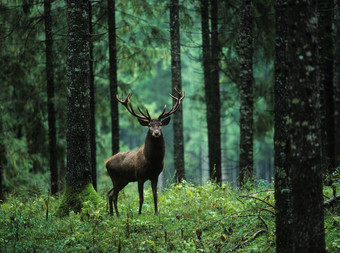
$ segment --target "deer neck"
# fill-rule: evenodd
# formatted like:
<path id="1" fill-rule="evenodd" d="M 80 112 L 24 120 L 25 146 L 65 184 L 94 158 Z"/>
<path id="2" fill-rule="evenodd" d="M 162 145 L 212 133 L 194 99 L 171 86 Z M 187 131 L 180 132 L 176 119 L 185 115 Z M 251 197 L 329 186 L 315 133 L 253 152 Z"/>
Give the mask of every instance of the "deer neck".
<path id="1" fill-rule="evenodd" d="M 164 139 L 162 134 L 158 137 L 157 138 L 152 136 L 152 135 L 149 130 L 145 140 L 144 153 L 147 158 L 151 160 L 149 161 L 156 162 L 163 161 L 165 153 L 165 144 Z"/>

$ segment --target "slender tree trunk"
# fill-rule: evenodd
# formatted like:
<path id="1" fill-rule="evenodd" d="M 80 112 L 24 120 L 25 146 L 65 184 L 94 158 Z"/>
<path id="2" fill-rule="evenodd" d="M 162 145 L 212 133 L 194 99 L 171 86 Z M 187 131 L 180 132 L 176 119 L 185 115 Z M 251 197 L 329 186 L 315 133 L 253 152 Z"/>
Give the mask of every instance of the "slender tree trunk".
<path id="1" fill-rule="evenodd" d="M 293 252 L 305 253 L 316 252 L 325 252 L 324 217 L 323 210 L 322 177 L 320 139 L 319 91 L 318 74 L 318 57 L 317 28 L 318 22 L 316 8 L 316 2 L 312 0 L 302 1 L 289 0 L 287 9 L 288 37 L 288 57 L 290 61 L 289 65 L 291 110 L 290 126 L 291 130 L 291 150 L 289 158 L 291 170 L 292 186 L 293 233 Z"/>
<path id="2" fill-rule="evenodd" d="M 208 134 L 208 145 L 209 167 L 209 174 L 210 180 L 221 184 L 221 157 L 220 124 L 220 109 L 219 86 L 219 70 L 218 59 L 219 49 L 218 45 L 217 10 L 217 2 L 213 1 L 212 0 L 211 13 L 214 17 L 212 21 L 212 28 L 215 29 L 212 33 L 212 39 L 210 39 L 209 16 L 209 0 L 201 0 L 201 15 L 202 35 L 203 65 L 205 89 L 206 111 L 207 109 L 206 115 Z M 213 38 L 217 41 L 212 42 Z"/>
<path id="3" fill-rule="evenodd" d="M 67 159 L 66 188 L 63 199 L 58 212 L 61 215 L 66 215 L 71 209 L 78 213 L 81 209 L 82 203 L 89 200 L 96 204 L 101 200 L 95 191 L 92 184 L 91 171 L 90 136 L 90 108 L 89 85 L 88 79 L 89 73 L 89 52 L 88 1 L 86 0 L 67 0 L 68 22 L 68 97 L 67 124 Z"/>
<path id="4" fill-rule="evenodd" d="M 180 35 L 179 12 L 179 4 L 178 0 L 170 0 L 170 26 L 171 48 L 171 63 L 172 85 L 173 91 L 176 87 L 177 90 L 182 91 L 181 74 L 181 58 Z M 174 154 L 174 158 L 175 176 L 176 182 L 180 182 L 185 179 L 184 154 L 183 128 L 183 111 L 181 106 L 178 110 L 173 116 Z"/>
<path id="5" fill-rule="evenodd" d="M 3 143 L 3 130 L 2 117 L 0 114 L 0 201 L 3 200 L 4 200 L 3 181 L 3 174 L 6 163 L 7 163 L 5 151 L 5 147 Z"/>
<path id="6" fill-rule="evenodd" d="M 239 43 L 240 73 L 240 146 L 240 185 L 241 185 L 248 181 L 253 179 L 253 67 L 253 63 L 252 56 L 253 58 L 252 15 L 251 0 L 242 0 L 241 13 L 240 38 Z"/>
<path id="7" fill-rule="evenodd" d="M 222 183 L 221 161 L 221 134 L 220 111 L 221 107 L 220 98 L 219 75 L 219 56 L 220 50 L 218 38 L 218 0 L 211 0 L 211 7 L 210 11 L 211 15 L 211 93 L 212 97 L 211 102 L 213 103 L 210 108 L 212 110 L 211 112 L 209 121 L 211 121 L 211 136 L 213 144 L 211 148 L 213 148 L 211 155 L 213 163 L 214 171 L 213 177 L 216 182 L 220 184 Z"/>
<path id="8" fill-rule="evenodd" d="M 318 6 L 319 20 L 319 53 L 320 57 L 319 66 L 320 71 L 321 107 L 321 122 L 322 154 L 322 166 L 326 175 L 333 174 L 335 167 L 335 154 L 334 147 L 335 149 L 334 122 L 333 77 L 333 57 L 332 28 L 333 14 L 332 16 L 333 4 L 333 0 L 323 0 L 317 2 Z"/>
<path id="9" fill-rule="evenodd" d="M 334 48 L 333 55 L 334 59 L 333 68 L 333 75 L 334 97 L 334 125 L 338 127 L 335 128 L 335 138 L 334 136 L 335 144 L 335 167 L 340 167 L 340 127 L 339 129 L 340 123 L 340 0 L 334 0 L 334 26 L 333 24 L 334 29 L 333 42 Z"/>
<path id="10" fill-rule="evenodd" d="M 56 129 L 56 123 L 54 101 L 54 77 L 53 54 L 53 39 L 52 30 L 51 7 L 51 0 L 45 0 L 44 3 L 45 27 L 45 35 L 46 49 L 45 53 L 46 57 L 46 75 L 47 85 L 48 123 L 49 149 L 50 178 L 51 186 L 51 194 L 55 194 L 59 191 L 58 182 L 57 152 Z"/>
<path id="11" fill-rule="evenodd" d="M 118 90 L 117 69 L 117 57 L 116 36 L 116 32 L 115 9 L 115 0 L 108 0 L 108 28 L 109 50 L 109 70 L 110 92 L 111 114 L 112 136 L 112 155 L 113 155 L 119 152 L 119 122 L 118 107 L 118 103 L 115 98 L 117 94 Z"/>
<path id="12" fill-rule="evenodd" d="M 96 156 L 96 134 L 95 111 L 95 96 L 94 73 L 94 62 L 93 47 L 93 43 L 91 39 L 89 41 L 89 76 L 90 98 L 90 140 L 91 160 L 91 164 L 92 182 L 94 189 L 97 190 L 97 177 Z M 88 2 L 89 14 L 89 32 L 90 36 L 93 36 L 92 14 L 92 10 L 91 1 Z"/>
<path id="13" fill-rule="evenodd" d="M 290 180 L 291 176 L 289 161 L 290 147 L 289 124 L 288 123 L 290 109 L 288 87 L 287 50 L 287 23 L 286 0 L 277 0 L 275 8 L 276 18 L 275 53 L 275 82 L 274 86 L 275 108 L 274 145 L 275 159 L 274 157 L 275 177 L 275 192 L 276 214 L 276 252 L 281 253 L 290 253 L 293 251 L 292 244 L 292 218 L 291 195 L 291 184 Z"/>

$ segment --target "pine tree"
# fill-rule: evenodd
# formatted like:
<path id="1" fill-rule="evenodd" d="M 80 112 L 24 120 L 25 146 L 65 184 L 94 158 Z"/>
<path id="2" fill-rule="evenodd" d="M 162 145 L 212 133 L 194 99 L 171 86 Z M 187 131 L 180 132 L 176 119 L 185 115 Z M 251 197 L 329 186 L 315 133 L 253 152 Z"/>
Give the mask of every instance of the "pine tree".
<path id="1" fill-rule="evenodd" d="M 218 14 L 217 1 L 211 1 L 211 8 L 209 8 L 209 1 L 207 0 L 201 0 L 201 14 L 202 36 L 203 63 L 204 79 L 205 92 L 206 110 L 206 115 L 208 135 L 209 174 L 210 179 L 218 183 L 222 182 L 221 173 L 221 150 L 220 117 L 220 105 L 219 82 L 219 59 L 218 30 Z M 209 9 L 211 10 L 211 21 L 212 29 L 209 26 Z M 210 31 L 212 30 L 212 35 L 210 39 Z"/>
<path id="2" fill-rule="evenodd" d="M 115 98 L 117 94 L 118 90 L 117 69 L 117 56 L 116 33 L 115 0 L 107 0 L 108 18 L 108 28 L 109 50 L 109 71 L 110 93 L 110 106 L 111 114 L 112 148 L 112 155 L 113 155 L 119 152 L 119 122 L 118 107 L 118 103 Z"/>
<path id="3" fill-rule="evenodd" d="M 170 5 L 170 27 L 171 49 L 171 63 L 172 85 L 172 90 L 176 89 L 182 92 L 181 71 L 181 59 L 180 34 L 179 11 L 179 4 L 178 0 L 171 0 Z M 173 116 L 173 122 L 174 154 L 174 158 L 175 176 L 176 182 L 180 182 L 185 179 L 184 154 L 183 127 L 183 111 L 181 106 L 178 110 Z"/>
<path id="4" fill-rule="evenodd" d="M 322 164 L 325 174 L 333 174 L 335 167 L 335 139 L 334 133 L 335 129 L 334 124 L 334 101 L 333 78 L 333 56 L 332 25 L 333 17 L 332 13 L 333 7 L 333 0 L 323 0 L 317 2 L 319 18 L 318 26 L 319 48 L 319 56 L 320 86 L 321 122 L 322 154 Z"/>
<path id="5" fill-rule="evenodd" d="M 97 190 L 97 177 L 96 156 L 96 132 L 95 109 L 95 95 L 94 72 L 94 59 L 93 50 L 94 48 L 92 40 L 93 33 L 92 14 L 92 8 L 91 1 L 88 2 L 89 16 L 89 32 L 90 36 L 89 45 L 89 79 L 90 101 L 90 145 L 91 161 L 91 165 L 92 183 L 95 190 Z"/>
<path id="6" fill-rule="evenodd" d="M 55 194 L 59 191 L 58 182 L 57 152 L 56 127 L 56 119 L 54 103 L 54 84 L 53 47 L 52 25 L 51 10 L 51 0 L 45 0 L 44 3 L 45 29 L 45 38 L 46 48 L 45 52 L 46 60 L 46 72 L 47 88 L 48 110 L 48 120 L 49 152 L 50 174 L 51 190 L 51 194 Z"/>
<path id="7" fill-rule="evenodd" d="M 290 179 L 291 175 L 288 157 L 290 153 L 289 118 L 290 107 L 289 102 L 287 56 L 287 21 L 286 4 L 284 0 L 277 0 L 275 8 L 276 21 L 275 48 L 275 81 L 274 88 L 275 106 L 274 143 L 274 148 L 275 156 L 274 160 L 275 172 L 275 181 L 276 225 L 276 252 L 289 253 L 293 251 L 292 246 L 292 219 L 291 196 L 291 184 Z"/>
<path id="8" fill-rule="evenodd" d="M 67 0 L 68 20 L 68 98 L 67 121 L 67 162 L 66 187 L 62 202 L 59 208 L 58 214 L 63 215 L 67 214 L 69 210 L 73 210 L 78 213 L 81 209 L 82 203 L 89 200 L 96 204 L 101 200 L 93 188 L 91 174 L 90 149 L 90 142 L 89 129 L 90 125 L 89 94 L 89 81 L 88 83 L 89 67 L 88 63 L 89 57 L 89 50 L 88 1 L 84 0 L 80 1 L 72 0 Z"/>
<path id="9" fill-rule="evenodd" d="M 240 70 L 240 148 L 240 175 L 239 179 L 241 185 L 253 178 L 253 59 L 252 61 L 253 56 L 252 17 L 252 0 L 242 0 L 241 11 L 241 20 L 240 29 L 239 48 Z"/>
<path id="10" fill-rule="evenodd" d="M 333 42 L 334 47 L 333 52 L 334 59 L 333 66 L 333 76 L 334 98 L 334 125 L 339 126 L 340 124 L 340 0 L 335 0 L 334 9 L 334 16 L 333 25 L 334 29 Z M 335 129 L 335 138 L 334 136 L 335 144 L 335 167 L 340 167 L 340 130 L 338 126 Z"/>
<path id="11" fill-rule="evenodd" d="M 319 91 L 318 72 L 318 44 L 317 27 L 318 21 L 316 9 L 316 1 L 311 0 L 305 1 L 298 1 L 288 0 L 287 15 L 288 31 L 287 35 L 288 41 L 289 77 L 289 85 L 291 110 L 290 125 L 290 150 L 289 161 L 291 169 L 292 188 L 293 240 L 293 252 L 325 252 L 324 218 L 323 209 L 322 176 L 321 160 L 320 139 Z"/>

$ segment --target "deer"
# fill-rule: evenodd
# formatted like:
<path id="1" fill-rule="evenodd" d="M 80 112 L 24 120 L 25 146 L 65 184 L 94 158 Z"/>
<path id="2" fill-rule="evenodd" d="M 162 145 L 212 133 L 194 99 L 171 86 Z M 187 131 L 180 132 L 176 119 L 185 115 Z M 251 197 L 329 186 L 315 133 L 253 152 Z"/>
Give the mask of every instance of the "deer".
<path id="1" fill-rule="evenodd" d="M 170 94 L 169 95 L 176 101 L 168 112 L 166 112 L 166 104 L 161 114 L 156 118 L 152 119 L 146 107 L 145 106 L 146 114 L 141 109 L 137 103 L 137 107 L 140 114 L 135 113 L 130 100 L 132 94 L 129 92 L 125 99 L 123 99 L 123 94 L 120 99 L 116 94 L 116 100 L 124 106 L 130 114 L 137 118 L 141 126 L 147 126 L 148 130 L 144 144 L 136 150 L 124 152 L 120 152 L 112 156 L 106 160 L 105 165 L 112 182 L 113 187 L 107 194 L 109 201 L 110 216 L 113 216 L 113 210 L 112 201 L 114 205 L 117 217 L 119 217 L 119 213 L 117 205 L 118 195 L 121 190 L 130 182 L 138 182 L 139 202 L 139 214 L 142 214 L 143 196 L 143 191 L 144 183 L 148 180 L 150 180 L 152 189 L 155 214 L 158 215 L 157 198 L 157 193 L 158 175 L 162 172 L 164 165 L 165 150 L 166 148 L 161 127 L 169 124 L 170 120 L 170 116 L 178 110 L 185 96 L 185 92 L 179 91 L 175 89 L 177 96 Z"/>

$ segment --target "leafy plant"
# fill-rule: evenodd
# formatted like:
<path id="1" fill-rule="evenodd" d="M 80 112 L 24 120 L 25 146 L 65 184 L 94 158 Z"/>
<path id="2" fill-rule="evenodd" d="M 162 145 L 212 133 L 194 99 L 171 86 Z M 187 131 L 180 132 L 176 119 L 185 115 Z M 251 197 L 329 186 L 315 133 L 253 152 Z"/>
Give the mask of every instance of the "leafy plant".
<path id="1" fill-rule="evenodd" d="M 91 202 L 85 202 L 81 213 L 70 212 L 69 216 L 60 219 L 54 215 L 59 205 L 60 199 L 47 195 L 37 195 L 26 198 L 10 195 L 0 207 L 0 247 L 3 252 L 24 251 L 82 252 L 87 251 L 120 252 L 166 252 L 170 251 L 185 252 L 275 252 L 275 227 L 274 192 L 262 185 L 244 190 L 234 189 L 227 185 L 220 186 L 210 182 L 200 187 L 186 182 L 178 185 L 172 185 L 161 193 L 159 197 L 159 216 L 154 216 L 152 193 L 150 188 L 145 191 L 145 204 L 142 215 L 138 215 L 138 195 L 133 185 L 120 195 L 119 203 L 121 211 L 121 217 L 109 216 L 106 202 L 94 206 Z M 335 206 L 331 209 L 327 209 L 325 216 L 327 251 L 336 252 L 340 247 L 339 234 L 339 208 Z M 326 189 L 326 194 L 331 192 Z"/>

